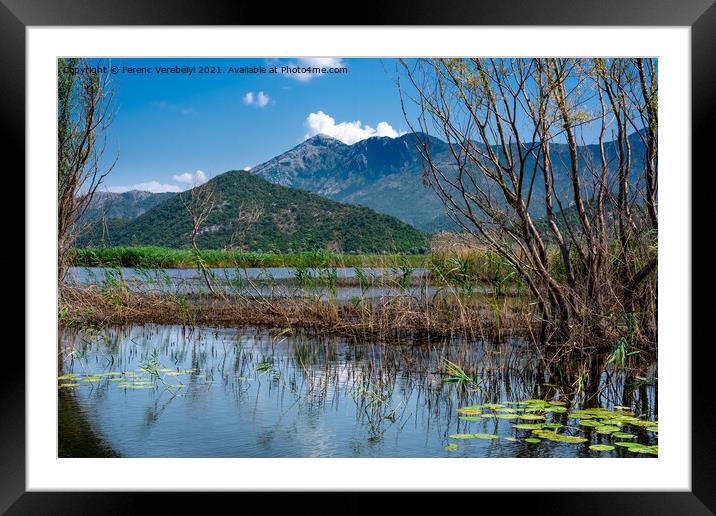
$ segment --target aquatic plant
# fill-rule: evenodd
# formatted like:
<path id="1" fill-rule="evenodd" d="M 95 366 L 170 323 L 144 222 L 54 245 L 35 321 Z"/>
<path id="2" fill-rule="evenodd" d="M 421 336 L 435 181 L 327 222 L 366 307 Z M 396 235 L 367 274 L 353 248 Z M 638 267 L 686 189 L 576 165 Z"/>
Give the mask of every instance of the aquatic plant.
<path id="1" fill-rule="evenodd" d="M 151 353 L 143 360 L 140 366 L 140 369 L 147 373 L 152 378 L 160 382 L 165 390 L 170 393 L 173 397 L 177 395 L 179 391 L 175 391 L 173 387 L 166 383 L 162 377 L 160 370 L 162 366 L 158 358 L 158 353 L 157 349 L 153 349 Z"/>
<path id="2" fill-rule="evenodd" d="M 443 375 L 444 375 L 440 382 L 447 383 L 452 383 L 464 386 L 475 384 L 477 383 L 477 376 L 468 374 L 457 364 L 443 357 L 443 369 L 444 367 Z"/>

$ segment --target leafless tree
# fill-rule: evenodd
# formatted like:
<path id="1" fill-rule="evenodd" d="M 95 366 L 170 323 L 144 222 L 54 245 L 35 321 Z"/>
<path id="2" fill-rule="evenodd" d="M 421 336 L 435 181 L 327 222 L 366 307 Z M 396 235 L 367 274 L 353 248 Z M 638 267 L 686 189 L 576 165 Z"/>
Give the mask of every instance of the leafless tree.
<path id="1" fill-rule="evenodd" d="M 217 198 L 214 187 L 214 183 L 209 182 L 203 184 L 194 186 L 190 191 L 180 194 L 180 198 L 191 220 L 191 225 L 189 239 L 195 254 L 197 265 L 203 276 L 206 284 L 209 290 L 214 296 L 219 296 L 213 285 L 211 274 L 202 258 L 198 242 L 198 238 L 202 231 L 202 226 L 217 206 Z"/>
<path id="2" fill-rule="evenodd" d="M 83 216 L 91 203 L 96 191 L 117 161 L 117 156 L 107 162 L 104 157 L 107 141 L 108 129 L 114 117 L 113 104 L 115 89 L 105 63 L 72 58 L 58 60 L 58 109 L 57 113 L 58 133 L 57 149 L 58 157 L 58 278 L 60 285 L 64 280 L 67 263 L 67 252 L 84 229 Z"/>
<path id="3" fill-rule="evenodd" d="M 241 205 L 238 213 L 231 223 L 233 230 L 229 242 L 224 246 L 224 250 L 245 249 L 245 238 L 248 231 L 254 224 L 260 220 L 263 215 L 264 211 L 263 207 L 256 203 L 250 202 L 245 205 Z"/>
<path id="4" fill-rule="evenodd" d="M 650 59 L 422 59 L 403 62 L 398 81 L 406 120 L 418 137 L 418 144 L 425 161 L 425 178 L 436 191 L 454 222 L 507 260 L 528 286 L 535 299 L 535 317 L 542 321 L 542 336 L 545 340 L 576 341 L 579 336 L 597 337 L 607 344 L 622 335 L 654 342 L 656 334 L 657 196 L 656 192 L 657 116 L 656 64 Z M 448 144 L 448 157 L 436 156 L 429 135 L 437 135 Z M 632 147 L 635 133 L 646 149 L 643 163 L 635 164 Z M 584 135 L 597 135 L 596 151 L 588 151 Z"/>

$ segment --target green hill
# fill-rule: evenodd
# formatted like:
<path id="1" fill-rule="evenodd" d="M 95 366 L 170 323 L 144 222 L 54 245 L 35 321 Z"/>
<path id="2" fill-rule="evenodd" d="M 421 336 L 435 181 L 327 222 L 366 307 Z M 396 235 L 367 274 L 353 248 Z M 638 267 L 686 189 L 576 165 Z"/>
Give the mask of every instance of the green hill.
<path id="1" fill-rule="evenodd" d="M 244 171 L 230 171 L 216 177 L 209 182 L 214 191 L 216 206 L 202 227 L 198 242 L 201 248 L 223 248 L 231 242 L 244 250 L 292 252 L 326 248 L 358 253 L 377 253 L 386 252 L 419 253 L 427 249 L 427 235 L 391 216 L 378 213 L 368 208 L 340 203 L 312 193 L 271 183 L 260 177 Z M 77 247 L 102 246 L 152 245 L 179 248 L 188 246 L 192 222 L 185 205 L 192 194 L 188 191 L 173 196 L 134 219 L 107 219 L 105 223 L 94 225 L 91 231 L 78 240 Z M 235 221 L 248 210 L 257 210 L 262 214 L 255 222 L 248 224 Z"/>

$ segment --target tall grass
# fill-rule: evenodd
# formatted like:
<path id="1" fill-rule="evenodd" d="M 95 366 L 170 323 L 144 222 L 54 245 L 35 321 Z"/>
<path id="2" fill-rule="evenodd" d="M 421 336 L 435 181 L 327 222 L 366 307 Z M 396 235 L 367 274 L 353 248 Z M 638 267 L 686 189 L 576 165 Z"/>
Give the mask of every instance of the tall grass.
<path id="1" fill-rule="evenodd" d="M 200 250 L 200 258 L 207 267 L 221 268 L 230 267 L 379 267 L 385 264 L 407 264 L 414 267 L 422 267 L 425 262 L 425 255 L 399 255 L 395 254 L 367 255 L 342 254 L 323 250 L 286 254 L 276 253 L 217 250 Z M 70 265 L 84 267 L 133 267 L 156 268 L 196 268 L 197 257 L 192 249 L 176 249 L 148 246 L 136 246 L 134 247 L 117 247 L 72 249 L 69 256 Z"/>

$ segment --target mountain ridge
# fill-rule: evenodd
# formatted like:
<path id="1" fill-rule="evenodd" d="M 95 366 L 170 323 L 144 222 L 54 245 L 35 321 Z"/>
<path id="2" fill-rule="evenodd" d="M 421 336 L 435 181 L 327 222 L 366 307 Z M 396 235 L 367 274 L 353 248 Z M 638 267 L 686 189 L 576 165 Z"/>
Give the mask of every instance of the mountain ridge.
<path id="1" fill-rule="evenodd" d="M 207 182 L 208 188 L 213 188 L 217 206 L 205 221 L 198 239 L 201 248 L 221 248 L 232 245 L 254 251 L 294 252 L 325 248 L 347 252 L 386 252 L 421 253 L 427 249 L 427 235 L 391 216 L 363 207 L 337 202 L 307 191 L 278 185 L 245 171 L 234 170 L 218 175 Z M 114 218 L 93 226 L 92 230 L 78 241 L 78 247 L 102 245 L 110 246 L 149 245 L 180 248 L 190 244 L 191 220 L 184 203 L 190 199 L 191 191 L 185 191 L 174 195 L 135 219 Z M 241 220 L 241 214 L 253 210 L 260 214 L 251 224 Z"/>

